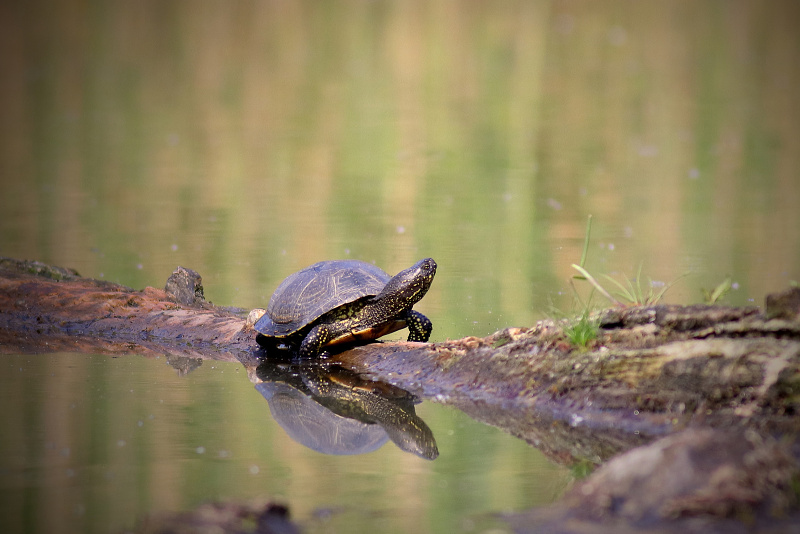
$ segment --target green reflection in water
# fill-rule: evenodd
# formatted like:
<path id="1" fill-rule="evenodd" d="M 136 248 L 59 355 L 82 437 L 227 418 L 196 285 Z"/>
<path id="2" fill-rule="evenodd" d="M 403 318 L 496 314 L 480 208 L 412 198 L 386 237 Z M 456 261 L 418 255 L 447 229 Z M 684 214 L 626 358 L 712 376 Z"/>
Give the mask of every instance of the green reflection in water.
<path id="1" fill-rule="evenodd" d="M 481 514 L 508 509 L 517 510 L 552 501 L 564 488 L 570 476 L 566 470 L 552 466 L 538 451 L 507 435 L 474 422 L 454 410 L 428 404 L 419 405 L 418 412 L 436 434 L 443 455 L 433 463 L 401 451 L 390 443 L 372 454 L 351 457 L 322 455 L 293 442 L 271 418 L 266 401 L 252 386 L 241 364 L 207 361 L 183 378 L 162 359 L 57 354 L 34 356 L 5 356 L 0 375 L 0 399 L 6 408 L 0 416 L 5 437 L 0 444 L 0 469 L 4 530 L 15 532 L 108 532 L 134 523 L 142 514 L 157 510 L 180 510 L 213 499 L 246 499 L 272 495 L 290 504 L 294 519 L 313 530 L 329 524 L 365 532 L 383 524 L 387 531 L 450 531 L 461 519 L 489 520 Z M 324 509 L 333 512 L 325 522 L 318 516 Z"/>
<path id="2" fill-rule="evenodd" d="M 374 262 L 393 273 L 424 256 L 434 256 L 443 268 L 421 311 L 437 316 L 435 339 L 487 333 L 504 326 L 531 324 L 553 304 L 569 309 L 569 265 L 579 259 L 584 216 L 594 213 L 596 224 L 589 268 L 632 275 L 640 262 L 654 280 L 669 281 L 688 271 L 695 273 L 669 293 L 672 301 L 691 302 L 730 273 L 739 286 L 730 299 L 741 304 L 785 285 L 800 269 L 799 109 L 790 89 L 800 83 L 799 38 L 787 21 L 797 14 L 794 3 L 722 2 L 660 4 L 515 2 L 472 3 L 344 2 L 321 7 L 312 2 L 215 4 L 128 2 L 86 6 L 66 0 L 5 9 L 4 81 L 0 86 L 0 167 L 2 178 L 0 248 L 4 254 L 60 263 L 132 286 L 160 285 L 178 263 L 202 272 L 212 301 L 249 307 L 264 305 L 276 284 L 289 273 L 320 259 L 351 257 Z"/>

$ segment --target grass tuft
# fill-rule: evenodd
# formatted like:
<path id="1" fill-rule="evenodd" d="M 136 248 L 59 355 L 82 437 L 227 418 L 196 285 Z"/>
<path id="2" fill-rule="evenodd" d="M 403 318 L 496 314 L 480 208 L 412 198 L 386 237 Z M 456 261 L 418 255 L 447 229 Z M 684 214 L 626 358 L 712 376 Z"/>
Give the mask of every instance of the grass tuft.
<path id="1" fill-rule="evenodd" d="M 599 322 L 597 318 L 590 317 L 589 308 L 584 308 L 584 311 L 576 318 L 568 320 L 566 325 L 563 330 L 568 339 L 572 345 L 583 348 L 587 348 L 589 343 L 598 337 L 599 331 Z"/>
<path id="2" fill-rule="evenodd" d="M 619 306 L 635 305 L 640 306 L 652 305 L 660 302 L 665 294 L 678 280 L 687 274 L 682 275 L 675 280 L 663 286 L 660 290 L 656 291 L 652 279 L 644 288 L 641 282 L 642 263 L 641 262 L 636 277 L 632 280 L 626 276 L 624 284 L 607 275 L 603 275 L 605 279 L 618 288 L 613 294 L 602 285 L 585 267 L 590 236 L 592 216 L 588 215 L 584 244 L 580 263 L 571 265 L 581 276 L 575 275 L 572 279 L 586 281 L 602 295 L 615 304 Z M 571 279 L 573 291 L 577 294 Z"/>
<path id="3" fill-rule="evenodd" d="M 704 288 L 701 289 L 705 304 L 715 304 L 726 296 L 730 291 L 732 287 L 732 277 L 728 276 L 712 290 L 710 291 Z"/>

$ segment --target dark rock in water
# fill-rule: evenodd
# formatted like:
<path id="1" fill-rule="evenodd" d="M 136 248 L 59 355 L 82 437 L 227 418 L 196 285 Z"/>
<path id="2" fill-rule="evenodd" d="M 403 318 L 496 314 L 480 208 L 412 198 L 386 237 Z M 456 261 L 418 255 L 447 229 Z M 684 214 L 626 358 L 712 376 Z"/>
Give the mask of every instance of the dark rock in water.
<path id="1" fill-rule="evenodd" d="M 168 279 L 165 287 L 165 291 L 174 298 L 177 303 L 186 306 L 198 306 L 205 302 L 202 278 L 196 271 L 179 266 Z"/>
<path id="2" fill-rule="evenodd" d="M 238 533 L 251 532 L 262 534 L 299 534 L 299 527 L 291 521 L 288 506 L 271 502 L 259 502 L 255 501 L 246 503 L 226 502 L 205 503 L 192 510 L 181 512 L 164 512 L 152 514 L 140 519 L 135 527 L 129 531 L 138 534 L 192 534 L 200 532 Z"/>
<path id="3" fill-rule="evenodd" d="M 770 319 L 778 319 L 795 320 L 800 319 L 800 287 L 793 287 L 788 290 L 780 293 L 770 294 L 766 296 L 766 316 Z"/>

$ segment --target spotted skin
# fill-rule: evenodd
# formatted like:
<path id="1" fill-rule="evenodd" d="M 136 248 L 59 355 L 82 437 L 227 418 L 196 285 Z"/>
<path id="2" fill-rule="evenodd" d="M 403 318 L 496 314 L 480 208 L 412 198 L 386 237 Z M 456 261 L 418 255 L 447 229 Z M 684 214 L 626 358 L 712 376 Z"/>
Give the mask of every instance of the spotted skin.
<path id="1" fill-rule="evenodd" d="M 258 342 L 265 346 L 276 343 L 296 347 L 297 355 L 302 358 L 315 358 L 326 346 L 349 342 L 371 340 L 404 328 L 409 327 L 408 341 L 426 342 L 430 337 L 433 325 L 429 319 L 412 308 L 427 292 L 435 274 L 436 264 L 431 258 L 427 258 L 392 277 L 373 265 L 351 260 L 320 262 L 287 277 L 273 294 L 267 312 L 255 325 Z"/>
<path id="2" fill-rule="evenodd" d="M 406 315 L 406 322 L 409 332 L 408 341 L 421 342 L 427 342 L 429 339 L 432 332 L 432 322 L 424 315 L 414 310 L 410 310 Z"/>

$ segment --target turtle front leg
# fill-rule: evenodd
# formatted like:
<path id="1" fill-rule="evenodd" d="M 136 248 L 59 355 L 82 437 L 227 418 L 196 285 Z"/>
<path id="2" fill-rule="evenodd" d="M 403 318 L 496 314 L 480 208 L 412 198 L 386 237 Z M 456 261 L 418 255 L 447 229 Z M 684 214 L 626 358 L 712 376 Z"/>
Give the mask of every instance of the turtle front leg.
<path id="1" fill-rule="evenodd" d="M 408 341 L 421 342 L 427 342 L 432 332 L 432 322 L 424 315 L 414 310 L 410 310 L 407 314 L 406 320 L 407 326 L 409 330 Z"/>
<path id="2" fill-rule="evenodd" d="M 332 337 L 330 330 L 326 324 L 319 324 L 312 328 L 304 338 L 299 348 L 298 352 L 299 358 L 313 358 L 319 355 L 323 346 L 329 342 Z"/>

